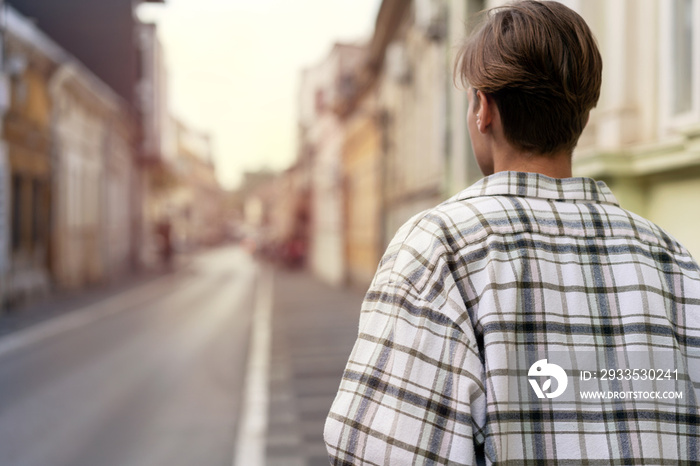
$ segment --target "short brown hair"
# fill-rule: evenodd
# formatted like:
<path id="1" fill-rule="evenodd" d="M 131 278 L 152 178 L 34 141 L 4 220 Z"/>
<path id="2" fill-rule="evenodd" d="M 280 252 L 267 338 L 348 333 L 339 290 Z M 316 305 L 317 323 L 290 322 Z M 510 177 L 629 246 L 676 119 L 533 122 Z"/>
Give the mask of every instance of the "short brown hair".
<path id="1" fill-rule="evenodd" d="M 462 82 L 493 97 L 499 110 L 506 138 L 516 148 L 541 154 L 548 154 L 564 149 L 572 152 L 587 122 L 589 112 L 596 104 L 600 94 L 602 67 L 602 59 L 591 31 L 581 16 L 559 2 L 526 0 L 488 11 L 484 22 L 467 40 L 458 55 L 454 70 L 455 78 L 459 76 Z"/>

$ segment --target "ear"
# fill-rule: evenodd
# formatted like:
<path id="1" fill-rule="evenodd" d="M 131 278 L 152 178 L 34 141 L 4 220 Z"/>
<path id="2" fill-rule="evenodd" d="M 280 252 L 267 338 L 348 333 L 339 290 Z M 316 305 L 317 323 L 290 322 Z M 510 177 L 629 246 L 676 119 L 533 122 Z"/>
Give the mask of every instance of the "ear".
<path id="1" fill-rule="evenodd" d="M 480 133 L 485 133 L 492 123 L 494 116 L 494 111 L 492 107 L 495 103 L 489 95 L 477 90 L 476 97 L 475 107 L 477 115 L 477 119 L 476 121 L 477 127 Z"/>

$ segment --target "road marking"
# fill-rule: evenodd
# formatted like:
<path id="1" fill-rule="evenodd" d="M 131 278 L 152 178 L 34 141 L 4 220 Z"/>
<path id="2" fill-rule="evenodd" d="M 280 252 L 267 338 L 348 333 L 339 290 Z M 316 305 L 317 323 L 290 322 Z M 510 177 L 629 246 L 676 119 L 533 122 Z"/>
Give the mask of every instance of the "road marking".
<path id="1" fill-rule="evenodd" d="M 265 456 L 269 398 L 268 387 L 268 380 L 271 344 L 271 317 L 273 301 L 273 273 L 271 268 L 260 268 L 260 278 L 257 289 L 256 304 L 252 318 L 252 331 L 242 404 L 242 416 L 236 443 L 236 451 L 233 466 L 265 466 Z"/>
<path id="2" fill-rule="evenodd" d="M 163 276 L 135 289 L 128 290 L 108 298 L 83 307 L 65 314 L 39 323 L 0 338 L 0 357 L 13 352 L 33 345 L 39 342 L 66 332 L 80 328 L 126 309 L 132 308 L 150 296 L 150 292 L 172 278 L 169 276 Z"/>

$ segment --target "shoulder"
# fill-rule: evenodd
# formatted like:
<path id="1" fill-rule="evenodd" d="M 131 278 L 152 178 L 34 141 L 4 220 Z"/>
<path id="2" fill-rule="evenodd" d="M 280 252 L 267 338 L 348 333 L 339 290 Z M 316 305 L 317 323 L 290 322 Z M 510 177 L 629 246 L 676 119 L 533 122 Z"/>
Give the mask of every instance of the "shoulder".
<path id="1" fill-rule="evenodd" d="M 482 213 L 493 208 L 494 198 L 480 198 L 466 201 L 450 199 L 435 207 L 416 214 L 400 227 L 387 248 L 373 282 L 375 284 L 402 282 L 420 292 L 431 281 L 444 274 L 444 267 L 448 268 L 458 254 L 462 254 L 468 246 L 477 247 L 488 234 L 484 227 Z"/>
<path id="2" fill-rule="evenodd" d="M 672 235 L 663 228 L 646 218 L 632 212 L 622 209 L 629 217 L 631 226 L 639 239 L 643 242 L 667 252 L 681 268 L 693 270 L 700 272 L 700 268 L 695 260 L 685 246 Z"/>

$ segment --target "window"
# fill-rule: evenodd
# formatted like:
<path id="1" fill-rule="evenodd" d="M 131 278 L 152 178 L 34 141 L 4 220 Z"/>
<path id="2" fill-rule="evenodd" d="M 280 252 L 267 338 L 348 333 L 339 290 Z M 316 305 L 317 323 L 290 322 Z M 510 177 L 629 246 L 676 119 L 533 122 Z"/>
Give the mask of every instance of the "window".
<path id="1" fill-rule="evenodd" d="M 672 50 L 673 58 L 672 115 L 685 114 L 692 110 L 693 90 L 693 6 L 694 0 L 677 0 L 672 2 Z"/>
<path id="2" fill-rule="evenodd" d="M 661 30 L 661 77 L 662 87 L 660 96 L 666 127 L 679 127 L 700 123 L 700 0 L 675 0 L 666 2 L 660 2 Z"/>
<path id="3" fill-rule="evenodd" d="M 47 213 L 46 198 L 46 191 L 45 182 L 38 180 L 32 180 L 32 240 L 34 247 L 38 247 L 43 244 L 46 236 L 46 217 Z"/>
<path id="4" fill-rule="evenodd" d="M 11 199 L 12 209 L 11 228 L 12 232 L 11 243 L 13 251 L 20 249 L 22 241 L 22 225 L 23 221 L 22 210 L 22 204 L 23 200 L 22 191 L 22 185 L 23 185 L 21 176 L 14 174 L 12 177 L 12 195 Z"/>
<path id="5" fill-rule="evenodd" d="M 317 89 L 315 95 L 315 110 L 317 114 L 318 114 L 322 113 L 325 109 L 326 105 L 326 99 L 323 90 Z"/>

